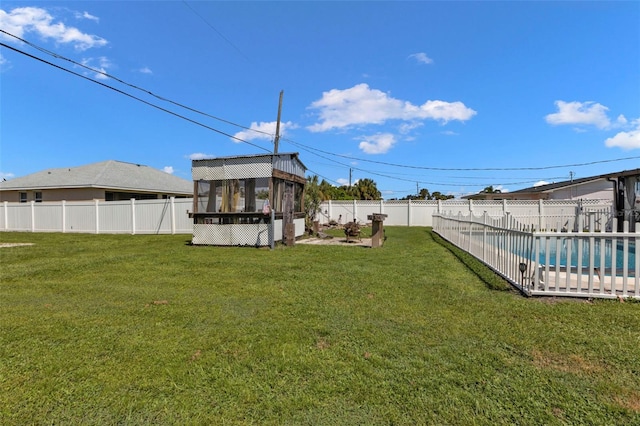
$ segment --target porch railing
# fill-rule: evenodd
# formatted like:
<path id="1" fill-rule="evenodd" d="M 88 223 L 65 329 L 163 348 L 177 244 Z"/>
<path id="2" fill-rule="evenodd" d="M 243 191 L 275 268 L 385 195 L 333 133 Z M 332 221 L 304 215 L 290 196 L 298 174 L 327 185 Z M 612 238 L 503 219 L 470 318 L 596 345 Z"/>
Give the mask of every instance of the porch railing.
<path id="1" fill-rule="evenodd" d="M 617 229 L 617 219 L 600 212 L 586 212 L 577 216 L 574 226 L 568 226 L 561 220 L 555 220 L 558 225 L 540 229 L 535 223 L 553 223 L 546 218 L 516 217 L 507 214 L 501 217 L 490 217 L 486 212 L 483 216 L 435 214 L 433 218 L 434 231 L 455 245 L 473 255 L 506 279 L 527 296 L 560 296 L 605 298 L 628 297 L 640 299 L 640 255 L 639 251 L 640 231 L 636 226 L 636 232 L 629 232 L 629 222 L 624 223 L 623 232 L 611 232 Z"/>

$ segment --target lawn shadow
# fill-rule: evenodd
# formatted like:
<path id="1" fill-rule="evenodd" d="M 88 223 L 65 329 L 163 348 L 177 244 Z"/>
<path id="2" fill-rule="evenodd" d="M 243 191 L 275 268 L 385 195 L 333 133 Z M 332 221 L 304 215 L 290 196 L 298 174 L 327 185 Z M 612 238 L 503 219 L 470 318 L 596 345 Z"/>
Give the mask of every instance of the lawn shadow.
<path id="1" fill-rule="evenodd" d="M 487 287 L 492 290 L 503 291 L 512 291 L 516 293 L 521 294 L 514 288 L 503 278 L 470 254 L 460 249 L 443 238 L 432 230 L 427 232 L 433 241 L 439 244 L 451 252 L 462 263 L 477 276 L 480 280 L 484 282 Z"/>

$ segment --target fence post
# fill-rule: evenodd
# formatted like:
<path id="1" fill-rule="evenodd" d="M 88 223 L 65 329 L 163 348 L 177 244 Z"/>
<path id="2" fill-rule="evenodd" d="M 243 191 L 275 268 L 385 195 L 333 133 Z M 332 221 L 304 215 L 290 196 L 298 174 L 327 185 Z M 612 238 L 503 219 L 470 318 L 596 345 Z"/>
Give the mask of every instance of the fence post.
<path id="1" fill-rule="evenodd" d="M 64 200 L 61 201 L 62 215 L 62 233 L 65 233 L 66 231 L 66 201 Z"/>
<path id="2" fill-rule="evenodd" d="M 353 207 L 353 220 L 356 221 L 357 213 L 357 203 L 355 199 L 354 199 L 352 203 Z"/>
<path id="3" fill-rule="evenodd" d="M 98 199 L 94 199 L 95 213 L 95 233 L 98 234 L 99 234 L 100 229 L 99 224 L 99 201 Z"/>
<path id="4" fill-rule="evenodd" d="M 539 220 L 538 227 L 538 231 L 541 231 L 543 228 L 543 224 L 544 224 L 545 231 L 547 227 L 546 224 L 546 219 L 543 218 L 544 211 L 544 207 L 543 200 L 539 198 L 539 209 L 538 214 Z"/>
<path id="5" fill-rule="evenodd" d="M 502 200 L 503 216 L 506 212 L 507 214 L 507 200 L 505 199 Z"/>
<path id="6" fill-rule="evenodd" d="M 31 217 L 31 232 L 35 232 L 35 201 L 32 200 L 30 203 Z"/>
<path id="7" fill-rule="evenodd" d="M 486 262 L 487 240 L 487 231 L 488 215 L 486 209 L 483 214 L 483 229 L 482 250 L 482 262 Z"/>
<path id="8" fill-rule="evenodd" d="M 630 234 L 629 236 L 630 224 L 626 219 L 623 223 L 623 230 L 624 234 L 623 245 L 623 289 L 622 287 L 623 294 L 623 298 L 628 296 L 628 275 L 629 269 L 629 242 Z M 633 219 L 632 215 L 629 219 Z M 637 270 L 635 273 L 637 274 Z"/>
<path id="9" fill-rule="evenodd" d="M 379 212 L 382 214 L 384 214 L 384 201 L 382 198 L 380 201 L 380 208 Z"/>
<path id="10" fill-rule="evenodd" d="M 4 201 L 3 203 L 4 207 L 4 230 L 7 231 L 8 231 L 8 201 Z"/>
<path id="11" fill-rule="evenodd" d="M 411 227 L 412 217 L 412 212 L 411 205 L 412 207 L 411 199 L 409 199 L 407 205 L 408 210 L 407 215 L 407 222 L 408 220 L 407 226 Z"/>
<path id="12" fill-rule="evenodd" d="M 131 215 L 132 225 L 132 229 L 131 231 L 132 235 L 135 235 L 136 231 L 136 222 L 135 217 L 136 219 L 135 208 L 135 198 L 131 198 L 130 200 L 131 206 Z"/>
<path id="13" fill-rule="evenodd" d="M 472 214 L 473 214 L 473 200 L 469 199 L 468 202 L 469 213 Z"/>
<path id="14" fill-rule="evenodd" d="M 171 227 L 171 235 L 175 235 L 176 230 L 175 215 L 175 197 L 170 197 L 170 207 Z"/>

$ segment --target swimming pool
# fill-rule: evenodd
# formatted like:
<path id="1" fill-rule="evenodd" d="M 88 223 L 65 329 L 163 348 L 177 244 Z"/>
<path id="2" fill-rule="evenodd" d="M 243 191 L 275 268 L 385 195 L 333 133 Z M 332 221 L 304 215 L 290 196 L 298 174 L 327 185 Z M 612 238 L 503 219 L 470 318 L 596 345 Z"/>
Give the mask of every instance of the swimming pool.
<path id="1" fill-rule="evenodd" d="M 567 259 L 569 259 L 569 266 L 576 267 L 588 268 L 590 264 L 591 254 L 591 243 L 589 238 L 546 237 L 540 239 L 540 252 L 537 260 L 539 264 L 554 267 L 558 264 L 562 267 L 567 267 Z M 605 239 L 595 239 L 593 246 L 593 266 L 600 269 L 602 265 L 601 254 L 604 261 L 604 267 L 610 271 L 613 262 L 615 261 L 615 268 L 621 270 L 624 266 L 624 242 L 620 239 L 615 240 L 609 238 Z M 628 242 L 627 259 L 628 271 L 635 270 L 637 250 L 634 240 Z M 530 257 L 533 261 L 536 256 L 532 253 Z M 580 243 L 582 247 L 581 256 L 580 253 Z"/>

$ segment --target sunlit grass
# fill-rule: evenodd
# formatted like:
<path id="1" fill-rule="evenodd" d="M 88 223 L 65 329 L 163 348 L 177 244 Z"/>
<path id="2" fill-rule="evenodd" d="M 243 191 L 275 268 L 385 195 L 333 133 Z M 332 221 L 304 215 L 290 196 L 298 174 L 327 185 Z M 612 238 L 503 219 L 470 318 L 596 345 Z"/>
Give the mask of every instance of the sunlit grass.
<path id="1" fill-rule="evenodd" d="M 594 302 L 525 298 L 512 291 L 497 291 L 496 277 L 468 258 L 462 263 L 448 248 L 435 241 L 429 229 L 387 227 L 385 245 L 380 248 L 299 245 L 274 249 L 195 247 L 188 245 L 189 236 L 150 236 L 2 233 L 0 242 L 29 242 L 35 245 L 0 249 L 0 424 L 517 424 L 640 424 L 640 303 Z"/>

